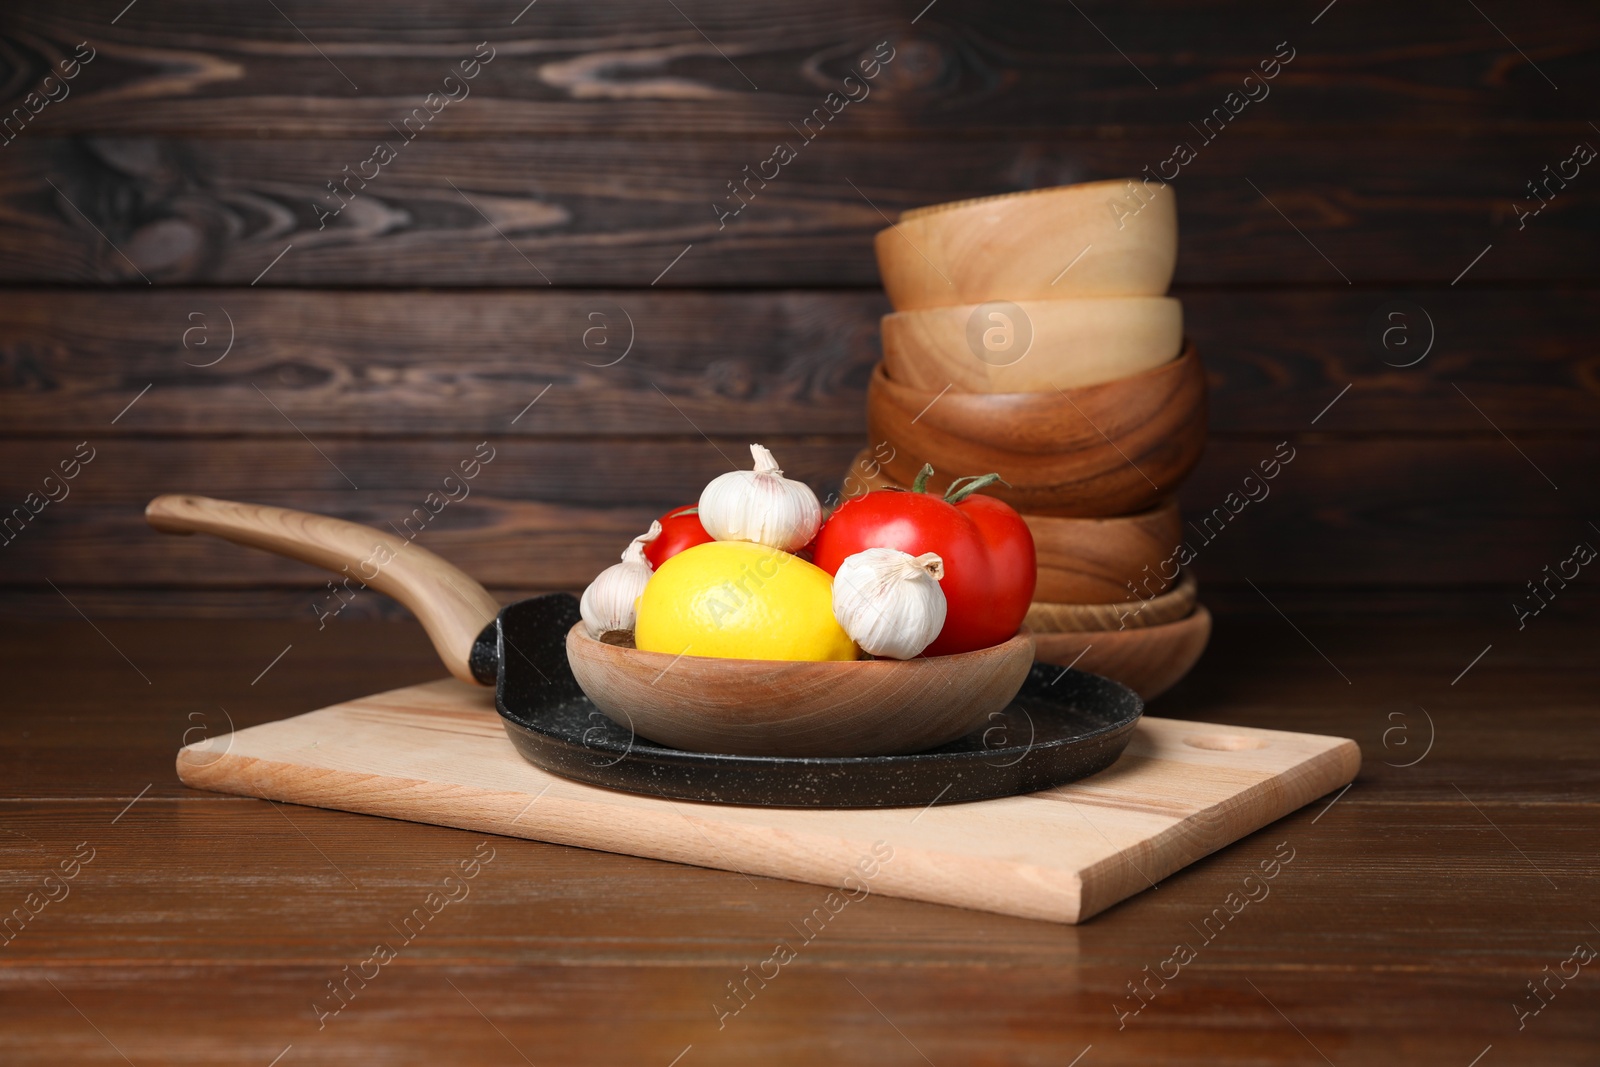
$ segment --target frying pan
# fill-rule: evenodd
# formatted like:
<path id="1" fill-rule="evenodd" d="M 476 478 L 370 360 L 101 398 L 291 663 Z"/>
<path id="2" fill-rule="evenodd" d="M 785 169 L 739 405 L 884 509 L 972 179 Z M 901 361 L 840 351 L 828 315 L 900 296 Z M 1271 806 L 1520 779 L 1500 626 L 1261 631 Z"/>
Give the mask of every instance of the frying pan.
<path id="1" fill-rule="evenodd" d="M 678 750 L 648 742 L 601 713 L 582 692 L 567 663 L 566 635 L 579 620 L 577 599 L 558 593 L 501 606 L 482 586 L 456 567 L 405 538 L 346 521 L 288 509 L 180 494 L 157 497 L 145 508 L 153 528 L 171 534 L 203 533 L 309 563 L 345 576 L 349 589 L 372 588 L 400 602 L 418 618 L 446 669 L 464 683 L 495 687 L 496 705 L 509 738 L 526 759 L 554 773 L 598 785 L 661 796 L 710 802 L 801 807 L 918 807 L 1038 791 L 1092 774 L 1114 762 L 1130 739 L 1144 704 L 1131 690 L 1095 674 L 1035 664 L 1017 697 L 983 729 L 935 750 L 908 755 L 822 758 L 724 755 Z"/>

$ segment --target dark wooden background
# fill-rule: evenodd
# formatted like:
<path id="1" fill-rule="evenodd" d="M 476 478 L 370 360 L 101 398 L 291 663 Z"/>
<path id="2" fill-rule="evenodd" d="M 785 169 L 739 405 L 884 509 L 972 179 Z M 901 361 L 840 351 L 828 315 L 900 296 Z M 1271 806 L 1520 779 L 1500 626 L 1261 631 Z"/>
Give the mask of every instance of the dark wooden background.
<path id="1" fill-rule="evenodd" d="M 885 308 L 869 244 L 886 211 L 976 194 L 1135 174 L 1189 140 L 1200 152 L 1176 181 L 1182 234 L 1176 286 L 1213 384 L 1213 442 L 1181 499 L 1191 512 L 1209 510 L 1282 440 L 1298 458 L 1198 561 L 1208 601 L 1259 607 L 1247 579 L 1296 603 L 1394 604 L 1451 595 L 1510 617 L 1509 596 L 1593 531 L 1599 447 L 1600 164 L 1586 167 L 1521 229 L 1514 206 L 1581 141 L 1600 148 L 1600 18 L 1587 0 L 1481 7 L 1466 2 L 994 3 L 731 2 L 586 4 L 491 2 L 350 4 L 100 0 L 9 8 L 0 19 L 0 70 L 7 113 L 83 40 L 98 54 L 0 153 L 0 503 L 11 509 L 85 439 L 97 458 L 0 556 L 9 613 L 73 615 L 51 582 L 92 617 L 208 614 L 307 619 L 321 579 L 304 567 L 216 543 L 167 539 L 145 529 L 140 507 L 154 493 L 179 490 L 303 507 L 379 524 L 404 517 L 482 439 L 499 449 L 466 502 L 446 509 L 422 539 L 502 593 L 582 586 L 651 515 L 685 500 L 757 437 L 819 489 L 831 488 L 864 437 L 863 394 Z M 882 40 L 896 50 L 867 99 L 850 106 L 723 231 L 711 206 Z M 325 230 L 312 211 L 327 182 L 363 159 L 482 40 L 497 50 L 462 102 L 449 105 Z M 1424 308 L 1437 336 L 1428 358 L 1402 369 L 1369 342 L 1371 317 L 1396 298 Z M 1282 42 L 1296 51 L 1270 91 L 1205 146 L 1191 128 Z"/>

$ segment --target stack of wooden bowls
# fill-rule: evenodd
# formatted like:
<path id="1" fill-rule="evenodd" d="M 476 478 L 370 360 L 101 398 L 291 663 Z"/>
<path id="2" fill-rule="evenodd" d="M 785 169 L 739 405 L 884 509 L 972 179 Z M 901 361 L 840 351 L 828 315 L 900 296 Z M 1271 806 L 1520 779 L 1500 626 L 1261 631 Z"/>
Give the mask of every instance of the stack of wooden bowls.
<path id="1" fill-rule="evenodd" d="M 856 459 L 844 490 L 909 485 L 925 463 L 934 467 L 933 492 L 962 476 L 998 472 L 1004 481 L 985 490 L 1020 509 L 1032 529 L 1038 552 L 1038 583 L 1028 625 L 1036 634 L 1039 659 L 1109 675 L 1151 698 L 1177 682 L 1196 662 L 1210 634 L 1210 614 L 1197 602 L 1194 579 L 1177 568 L 1182 523 L 1172 495 L 1200 458 L 1207 432 L 1205 379 L 1198 355 L 1183 334 L 1181 305 L 1167 293 L 1177 255 L 1176 209 L 1171 186 L 1112 180 L 915 208 L 875 239 L 882 280 L 895 310 L 882 321 L 883 357 L 869 385 L 868 420 L 872 445 Z"/>

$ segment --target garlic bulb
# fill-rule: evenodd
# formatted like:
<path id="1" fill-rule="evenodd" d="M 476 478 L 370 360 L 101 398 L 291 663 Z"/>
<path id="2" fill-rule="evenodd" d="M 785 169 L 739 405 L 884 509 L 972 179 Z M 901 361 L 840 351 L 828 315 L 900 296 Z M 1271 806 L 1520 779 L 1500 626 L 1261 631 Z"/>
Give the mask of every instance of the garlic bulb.
<path id="1" fill-rule="evenodd" d="M 815 535 L 822 522 L 821 505 L 814 492 L 804 483 L 786 479 L 771 453 L 759 444 L 751 444 L 751 451 L 755 464 L 754 470 L 729 472 L 714 479 L 706 486 L 699 499 L 699 518 L 706 531 L 716 540 L 753 542 L 791 553 L 805 546 Z"/>
<path id="2" fill-rule="evenodd" d="M 611 642 L 635 630 L 636 604 L 653 572 L 652 567 L 644 555 L 644 546 L 657 538 L 662 532 L 660 521 L 652 521 L 650 529 L 632 541 L 622 555 L 622 562 L 612 565 L 598 575 L 585 590 L 580 601 L 580 613 L 586 629 L 595 638 Z"/>
<path id="3" fill-rule="evenodd" d="M 946 599 L 938 583 L 945 571 L 941 557 L 929 552 L 915 557 L 893 548 L 871 548 L 846 558 L 835 575 L 832 588 L 833 612 L 838 622 L 863 650 L 878 656 L 904 660 L 917 656 L 939 636 L 947 615 Z"/>

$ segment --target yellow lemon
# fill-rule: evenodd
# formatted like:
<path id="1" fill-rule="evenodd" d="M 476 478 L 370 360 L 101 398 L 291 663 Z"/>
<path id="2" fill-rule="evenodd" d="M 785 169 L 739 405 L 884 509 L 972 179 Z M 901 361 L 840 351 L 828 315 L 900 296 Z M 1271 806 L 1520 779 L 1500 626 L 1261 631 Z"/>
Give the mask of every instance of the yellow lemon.
<path id="1" fill-rule="evenodd" d="M 696 545 L 668 559 L 650 578 L 638 602 L 634 644 L 638 649 L 675 655 L 772 660 L 854 660 L 859 654 L 856 646 L 833 616 L 831 577 L 822 569 L 789 553 L 749 542 L 721 541 Z"/>

